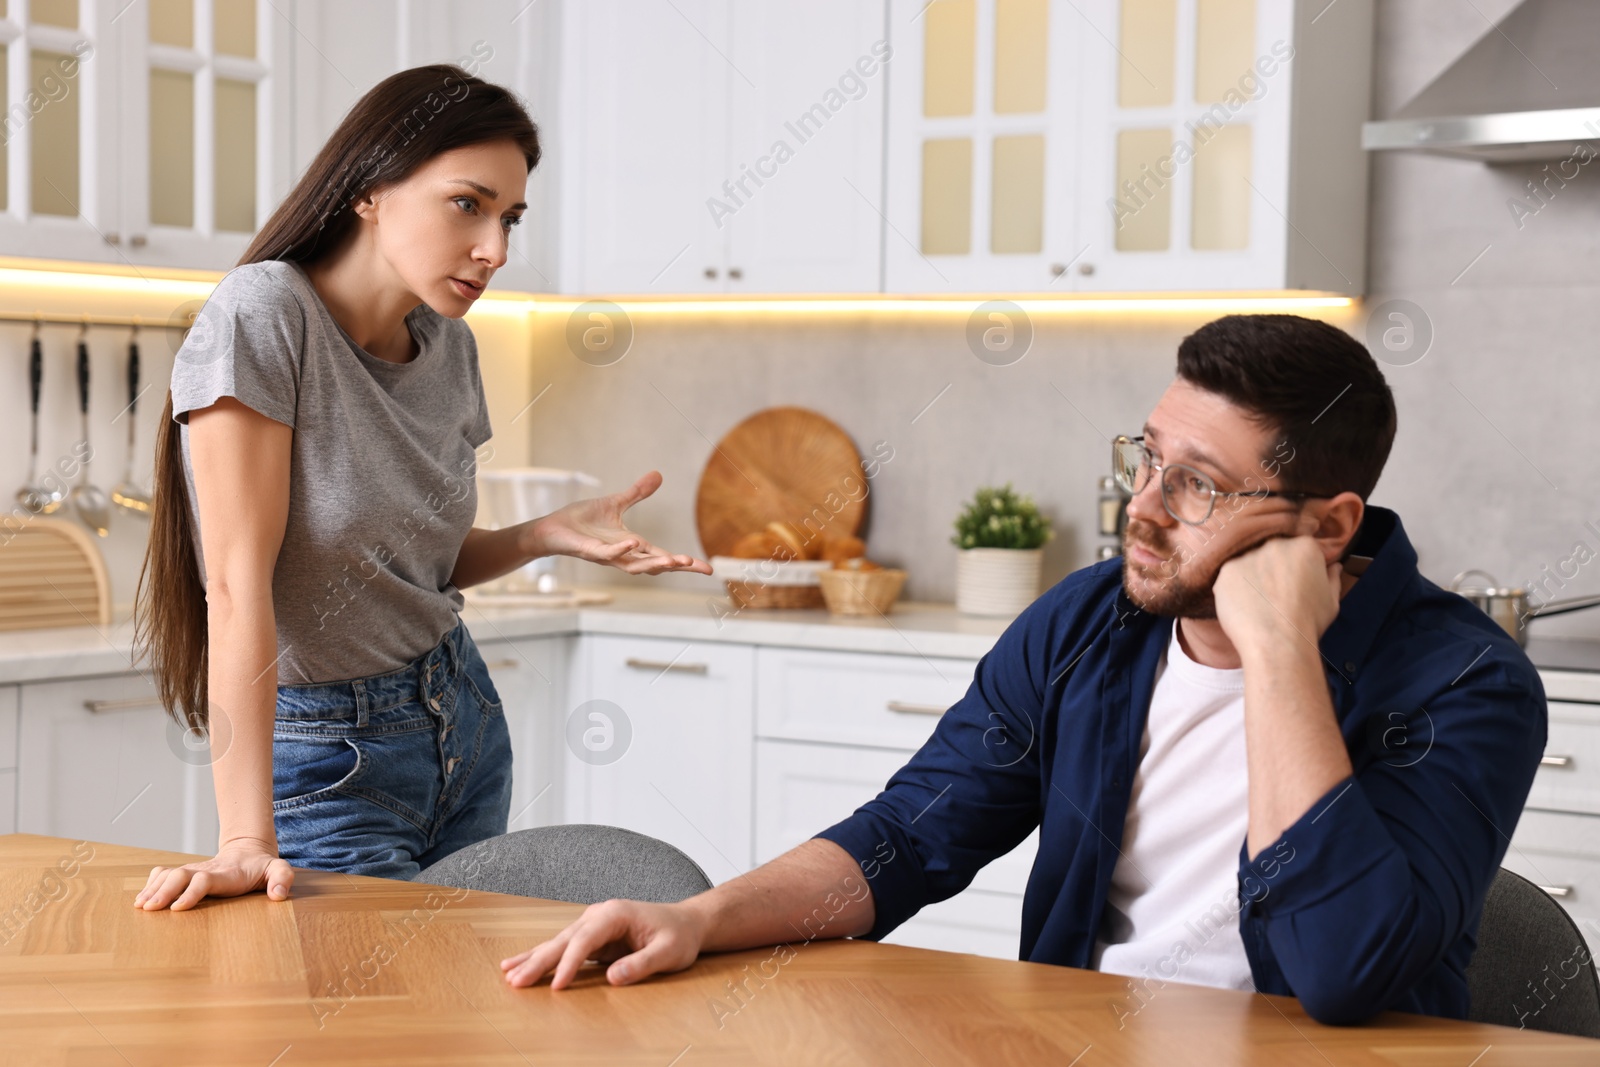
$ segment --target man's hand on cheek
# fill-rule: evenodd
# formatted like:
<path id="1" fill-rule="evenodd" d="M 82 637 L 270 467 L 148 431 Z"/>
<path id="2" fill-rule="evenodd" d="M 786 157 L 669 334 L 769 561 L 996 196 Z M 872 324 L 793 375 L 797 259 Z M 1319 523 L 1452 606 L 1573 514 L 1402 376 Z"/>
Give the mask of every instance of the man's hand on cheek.
<path id="1" fill-rule="evenodd" d="M 1282 640 L 1318 639 L 1338 614 L 1341 564 L 1325 562 L 1319 542 L 1307 535 L 1276 536 L 1230 559 L 1221 566 L 1213 589 L 1218 621 L 1236 647 Z"/>

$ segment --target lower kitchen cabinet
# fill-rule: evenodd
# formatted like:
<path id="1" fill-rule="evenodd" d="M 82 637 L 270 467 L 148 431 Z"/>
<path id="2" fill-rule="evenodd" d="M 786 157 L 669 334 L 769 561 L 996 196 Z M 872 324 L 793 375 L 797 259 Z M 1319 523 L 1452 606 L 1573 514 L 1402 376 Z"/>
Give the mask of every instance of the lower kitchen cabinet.
<path id="1" fill-rule="evenodd" d="M 693 858 L 715 884 L 726 881 L 752 867 L 752 786 L 755 648 L 747 645 L 595 634 L 580 638 L 578 659 L 585 684 L 563 722 L 567 794 L 566 821 L 622 826 L 671 843 Z"/>
<path id="2" fill-rule="evenodd" d="M 167 716 L 146 676 L 119 675 L 20 685 L 16 781 L 16 827 L 17 831 L 158 849 L 213 854 L 219 832 L 207 749 L 187 747 L 183 730 Z"/>
<path id="3" fill-rule="evenodd" d="M 1528 809 L 1522 813 L 1502 865 L 1535 883 L 1561 903 L 1576 923 L 1594 953 L 1600 954 L 1600 816 Z"/>
<path id="4" fill-rule="evenodd" d="M 839 746 L 762 738 L 756 743 L 756 861 L 764 863 L 844 818 L 875 795 L 913 753 L 908 751 Z M 1038 844 L 1037 829 L 1016 848 L 980 870 L 968 888 L 950 899 L 927 907 L 883 939 L 887 942 L 1011 959 L 1018 958 L 1022 898 Z"/>
<path id="5" fill-rule="evenodd" d="M 575 639 L 569 636 L 483 641 L 477 643 L 504 709 L 513 751 L 513 790 L 508 830 L 515 831 L 564 822 L 564 792 L 561 785 L 563 744 L 562 729 L 566 711 L 569 665 Z"/>

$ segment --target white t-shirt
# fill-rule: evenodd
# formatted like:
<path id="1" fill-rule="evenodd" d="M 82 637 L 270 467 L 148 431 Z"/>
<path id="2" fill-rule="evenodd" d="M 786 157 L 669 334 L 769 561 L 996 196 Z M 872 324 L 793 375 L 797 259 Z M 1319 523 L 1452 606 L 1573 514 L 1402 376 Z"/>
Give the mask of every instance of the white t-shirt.
<path id="1" fill-rule="evenodd" d="M 1239 931 L 1238 855 L 1247 830 L 1248 806 L 1243 669 L 1221 670 L 1198 664 L 1183 651 L 1175 622 L 1171 640 L 1160 660 L 1126 820 L 1121 856 L 1114 871 L 1092 965 L 1101 971 L 1202 985 L 1249 990 L 1255 988 Z"/>

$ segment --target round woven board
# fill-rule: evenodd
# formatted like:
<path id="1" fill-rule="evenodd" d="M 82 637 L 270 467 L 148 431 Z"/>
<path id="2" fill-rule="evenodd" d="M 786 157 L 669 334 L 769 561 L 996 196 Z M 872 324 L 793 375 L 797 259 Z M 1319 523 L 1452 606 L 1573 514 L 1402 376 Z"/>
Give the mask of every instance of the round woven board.
<path id="1" fill-rule="evenodd" d="M 779 519 L 793 523 L 802 538 L 818 538 L 823 530 L 838 536 L 857 534 L 867 514 L 867 484 L 859 453 L 848 435 L 828 418 L 808 409 L 787 406 L 765 409 L 740 422 L 718 442 L 706 464 L 697 491 L 695 523 L 706 555 L 729 555 L 738 539 Z"/>

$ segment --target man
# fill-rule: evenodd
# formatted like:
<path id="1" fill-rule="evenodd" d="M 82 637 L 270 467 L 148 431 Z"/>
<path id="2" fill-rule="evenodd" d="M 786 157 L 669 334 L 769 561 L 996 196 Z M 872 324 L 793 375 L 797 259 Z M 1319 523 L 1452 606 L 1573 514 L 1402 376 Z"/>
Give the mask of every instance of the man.
<path id="1" fill-rule="evenodd" d="M 1008 627 L 922 749 L 853 815 L 757 870 L 676 905 L 610 901 L 592 906 L 555 938 L 501 964 L 516 986 L 553 972 L 552 989 L 564 988 L 588 957 L 607 961 L 614 985 L 689 966 L 698 954 L 826 936 L 882 937 L 924 906 L 959 893 L 982 866 L 1042 829 L 1022 911 L 1021 959 L 1134 975 L 1117 1014 L 1132 1014 L 1168 980 L 1296 995 L 1317 1021 L 1355 1023 L 1387 1009 L 1464 1018 L 1468 1007 L 1465 978 L 1483 902 L 1516 825 L 1547 737 L 1542 684 L 1520 647 L 1479 610 L 1423 578 L 1397 514 L 1365 503 L 1388 456 L 1396 425 L 1392 394 L 1371 356 L 1342 330 L 1292 315 L 1228 316 L 1199 329 L 1179 346 L 1177 373 L 1138 437 L 1117 439 L 1113 467 L 1131 493 L 1125 555 L 1074 573 L 1039 598 Z"/>

